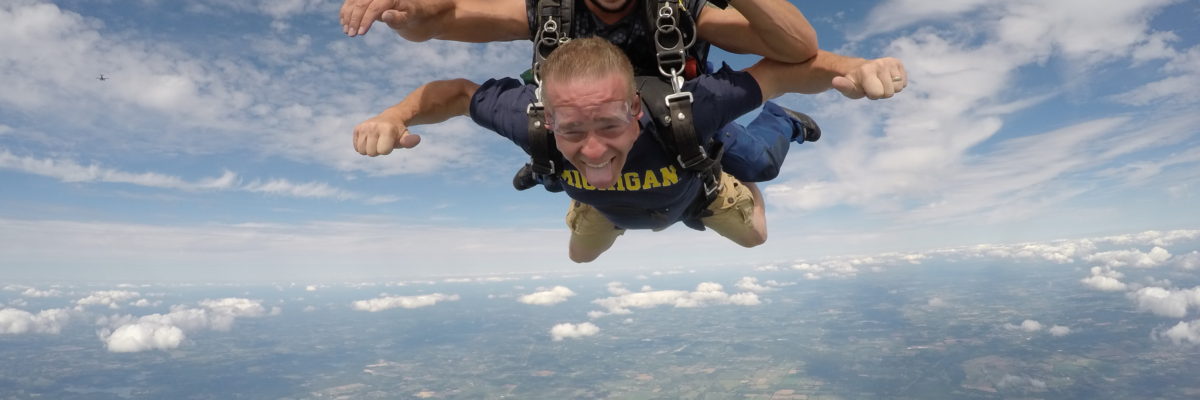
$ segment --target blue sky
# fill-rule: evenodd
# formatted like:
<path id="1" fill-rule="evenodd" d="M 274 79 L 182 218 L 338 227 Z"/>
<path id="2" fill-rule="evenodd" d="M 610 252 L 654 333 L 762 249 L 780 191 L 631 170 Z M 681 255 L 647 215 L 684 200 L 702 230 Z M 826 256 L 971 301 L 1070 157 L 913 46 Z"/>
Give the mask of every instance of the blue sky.
<path id="1" fill-rule="evenodd" d="M 346 38 L 336 24 L 337 3 L 329 1 L 12 1 L 0 7 L 0 278 L 221 279 L 324 279 L 771 264 L 834 256 L 1193 228 L 1200 224 L 1200 127 L 1200 5 L 1181 1 L 865 1 L 804 3 L 801 8 L 817 28 L 822 48 L 847 55 L 902 58 L 912 83 L 902 95 L 886 101 L 851 101 L 833 92 L 813 96 L 787 95 L 778 102 L 816 116 L 826 132 L 820 142 L 794 146 L 781 176 L 765 186 L 771 239 L 759 248 L 743 249 L 713 234 L 677 226 L 663 232 L 629 232 L 595 264 L 575 265 L 566 258 L 565 197 L 540 191 L 516 192 L 509 186 L 512 173 L 527 158 L 507 142 L 461 118 L 415 130 L 425 136 L 418 148 L 379 158 L 360 157 L 350 146 L 351 128 L 426 81 L 463 77 L 476 81 L 519 74 L 529 63 L 529 44 L 408 43 L 379 26 L 364 37 Z M 753 58 L 717 54 L 735 66 L 749 66 Z"/>

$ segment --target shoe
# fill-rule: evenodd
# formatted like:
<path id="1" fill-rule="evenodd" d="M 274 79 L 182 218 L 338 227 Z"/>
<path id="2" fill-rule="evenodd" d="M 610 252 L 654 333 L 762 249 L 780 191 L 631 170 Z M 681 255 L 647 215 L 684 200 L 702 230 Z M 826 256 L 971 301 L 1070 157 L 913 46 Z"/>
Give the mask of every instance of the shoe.
<path id="1" fill-rule="evenodd" d="M 808 115 L 782 107 L 779 107 L 790 117 L 799 122 L 801 132 L 793 134 L 793 141 L 800 143 L 817 141 L 821 136 L 821 130 L 817 123 Z"/>
<path id="2" fill-rule="evenodd" d="M 521 191 L 531 188 L 537 185 L 538 183 L 533 174 L 532 166 L 527 162 L 516 174 L 513 179 L 513 185 L 516 190 Z"/>

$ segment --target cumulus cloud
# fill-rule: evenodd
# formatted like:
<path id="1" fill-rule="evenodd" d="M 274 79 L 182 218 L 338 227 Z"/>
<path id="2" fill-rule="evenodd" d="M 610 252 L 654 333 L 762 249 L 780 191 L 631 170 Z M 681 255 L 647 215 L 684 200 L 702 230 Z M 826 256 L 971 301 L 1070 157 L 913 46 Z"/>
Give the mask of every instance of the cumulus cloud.
<path id="1" fill-rule="evenodd" d="M 63 293 L 59 290 L 55 289 L 43 290 L 39 290 L 32 287 L 22 291 L 21 295 L 27 297 L 43 298 L 46 297 L 60 297 Z"/>
<path id="2" fill-rule="evenodd" d="M 1171 260 L 1171 264 L 1177 268 L 1190 271 L 1200 268 L 1200 251 L 1191 251 L 1193 252 L 1177 255 Z"/>
<path id="3" fill-rule="evenodd" d="M 1127 287 L 1125 283 L 1118 280 L 1125 276 L 1121 273 L 1107 268 L 1097 267 L 1091 267 L 1091 276 L 1080 280 L 1084 285 L 1102 291 L 1123 291 Z"/>
<path id="4" fill-rule="evenodd" d="M 179 347 L 186 338 L 186 332 L 203 330 L 230 331 L 237 318 L 254 318 L 280 314 L 280 309 L 276 308 L 269 310 L 262 306 L 261 301 L 242 298 L 222 298 L 199 301 L 199 307 L 174 306 L 167 314 L 154 314 L 137 317 L 129 316 L 116 316 L 109 318 L 101 318 L 97 324 L 108 325 L 113 329 L 105 328 L 98 332 L 109 352 L 138 352 L 148 350 L 167 350 Z"/>
<path id="5" fill-rule="evenodd" d="M 1185 290 L 1173 290 L 1160 287 L 1145 287 L 1126 295 L 1135 302 L 1137 310 L 1154 313 L 1161 316 L 1175 318 L 1184 318 L 1191 307 L 1200 307 L 1200 286 Z"/>
<path id="6" fill-rule="evenodd" d="M 517 300 L 522 303 L 533 305 L 552 305 L 567 301 L 568 298 L 577 295 L 570 289 L 563 286 L 556 286 L 550 289 L 536 292 L 531 294 L 520 296 Z"/>
<path id="7" fill-rule="evenodd" d="M 947 305 L 945 301 L 945 300 L 942 299 L 938 297 L 933 297 L 928 300 L 927 305 L 930 307 L 943 307 Z"/>
<path id="8" fill-rule="evenodd" d="M 305 290 L 310 292 L 315 291 L 317 290 L 317 286 L 313 285 L 307 285 L 305 289 Z"/>
<path id="9" fill-rule="evenodd" d="M 631 314 L 631 308 L 651 308 L 659 306 L 672 306 L 678 308 L 686 308 L 703 307 L 713 305 L 736 305 L 749 306 L 761 304 L 757 294 L 750 292 L 739 293 L 731 295 L 723 291 L 723 286 L 713 282 L 704 282 L 697 285 L 696 289 L 690 292 L 679 290 L 665 290 L 628 293 L 622 295 L 594 300 L 593 303 L 605 308 L 604 312 L 594 311 L 588 314 L 593 318 L 612 314 Z"/>
<path id="10" fill-rule="evenodd" d="M 1042 326 L 1040 322 L 1033 320 L 1025 319 L 1020 325 L 1016 325 L 1009 323 L 1004 324 L 1005 329 L 1012 330 L 1020 330 L 1026 332 L 1036 332 L 1041 330 Z"/>
<path id="11" fill-rule="evenodd" d="M 1138 268 L 1150 268 L 1160 266 L 1172 257 L 1166 249 L 1156 246 L 1148 252 L 1142 252 L 1135 249 L 1102 252 L 1093 254 L 1085 258 L 1087 261 L 1100 263 L 1111 268 L 1130 266 Z"/>
<path id="12" fill-rule="evenodd" d="M 162 304 L 161 300 L 156 301 L 152 301 L 142 298 L 129 304 L 130 306 L 139 307 L 156 307 Z"/>
<path id="13" fill-rule="evenodd" d="M 1071 329 L 1068 327 L 1058 325 L 1054 325 L 1048 330 L 1051 335 L 1058 337 L 1067 335 L 1071 333 Z"/>
<path id="14" fill-rule="evenodd" d="M 1158 333 L 1158 337 L 1171 340 L 1176 345 L 1184 343 L 1200 344 L 1200 319 L 1189 322 L 1182 321 L 1171 328 L 1165 331 Z"/>
<path id="15" fill-rule="evenodd" d="M 607 289 L 610 294 L 617 296 L 625 295 L 626 294 L 631 293 L 631 291 L 624 287 L 623 283 L 614 281 L 607 284 Z"/>
<path id="16" fill-rule="evenodd" d="M 0 312 L 0 334 L 20 334 L 29 333 L 58 334 L 70 319 L 70 312 L 66 309 L 50 309 L 41 311 L 35 314 L 23 310 L 12 308 L 2 308 Z"/>
<path id="17" fill-rule="evenodd" d="M 106 291 L 96 291 L 87 296 L 76 301 L 77 306 L 80 308 L 93 305 L 103 305 L 113 309 L 119 309 L 120 303 L 142 296 L 137 292 L 122 290 L 110 290 Z"/>
<path id="18" fill-rule="evenodd" d="M 803 271 L 805 279 L 812 280 L 820 279 L 826 277 L 844 278 L 857 276 L 859 272 L 851 258 L 845 259 L 832 259 L 824 261 L 820 263 L 810 263 L 804 262 L 793 264 L 790 268 L 795 271 Z"/>
<path id="19" fill-rule="evenodd" d="M 459 294 L 447 295 L 439 293 L 434 294 L 413 296 L 385 296 L 373 299 L 354 301 L 353 306 L 356 310 L 374 312 L 397 308 L 411 309 L 435 305 L 439 302 L 450 301 L 456 301 L 460 299 Z"/>
<path id="20" fill-rule="evenodd" d="M 760 293 L 772 290 L 772 288 L 761 285 L 758 283 L 758 279 L 754 277 L 743 277 L 735 283 L 735 287 L 742 290 L 753 292 Z"/>
<path id="21" fill-rule="evenodd" d="M 550 331 L 553 341 L 561 341 L 565 338 L 578 338 L 595 335 L 599 332 L 599 328 L 595 325 L 589 322 L 586 322 L 578 324 L 566 323 L 561 323 L 554 326 Z"/>

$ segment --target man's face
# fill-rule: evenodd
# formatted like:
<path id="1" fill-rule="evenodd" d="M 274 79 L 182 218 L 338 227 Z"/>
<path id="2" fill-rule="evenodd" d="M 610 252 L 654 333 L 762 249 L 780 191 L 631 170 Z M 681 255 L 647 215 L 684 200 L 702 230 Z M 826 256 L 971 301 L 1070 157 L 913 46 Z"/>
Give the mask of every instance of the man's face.
<path id="1" fill-rule="evenodd" d="M 547 126 L 554 131 L 557 147 L 564 157 L 581 172 L 589 183 L 598 188 L 608 188 L 614 185 L 622 170 L 628 155 L 640 133 L 638 120 L 641 116 L 641 105 L 635 96 L 629 96 L 629 81 L 614 73 L 603 79 L 571 79 L 546 86 L 547 110 Z"/>

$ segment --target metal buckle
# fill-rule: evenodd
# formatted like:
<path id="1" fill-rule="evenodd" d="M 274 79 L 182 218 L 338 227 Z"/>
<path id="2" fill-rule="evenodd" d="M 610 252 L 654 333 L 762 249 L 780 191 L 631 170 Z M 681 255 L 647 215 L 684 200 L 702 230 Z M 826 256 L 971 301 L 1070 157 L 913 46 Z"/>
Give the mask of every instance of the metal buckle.
<path id="1" fill-rule="evenodd" d="M 707 151 L 701 146 L 697 146 L 699 153 L 695 158 L 685 161 L 682 158 L 682 154 L 677 155 L 677 160 L 683 168 L 688 169 L 703 162 L 708 159 Z"/>
<path id="2" fill-rule="evenodd" d="M 718 177 L 714 177 L 711 173 L 707 175 L 709 175 L 715 183 L 710 187 L 708 180 L 710 179 L 706 179 L 702 182 L 705 192 L 705 196 L 710 199 L 714 193 L 722 189 L 722 185 Z"/>

